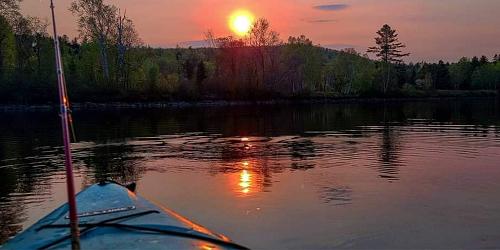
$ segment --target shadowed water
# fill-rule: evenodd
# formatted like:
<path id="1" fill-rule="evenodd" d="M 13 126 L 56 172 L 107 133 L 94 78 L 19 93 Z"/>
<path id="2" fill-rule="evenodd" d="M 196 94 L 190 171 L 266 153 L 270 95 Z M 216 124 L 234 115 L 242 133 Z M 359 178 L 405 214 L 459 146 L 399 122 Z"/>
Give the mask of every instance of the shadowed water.
<path id="1" fill-rule="evenodd" d="M 76 134 L 79 142 L 73 144 L 78 190 L 103 179 L 111 179 L 125 183 L 136 181 L 140 195 L 164 205 L 213 230 L 225 234 L 239 243 L 257 249 L 405 248 L 500 248 L 500 106 L 493 100 L 400 102 L 347 104 L 318 104 L 218 107 L 197 107 L 172 109 L 81 111 L 74 112 Z M 3 112 L 0 117 L 0 243 L 65 202 L 65 181 L 58 115 L 53 112 Z"/>

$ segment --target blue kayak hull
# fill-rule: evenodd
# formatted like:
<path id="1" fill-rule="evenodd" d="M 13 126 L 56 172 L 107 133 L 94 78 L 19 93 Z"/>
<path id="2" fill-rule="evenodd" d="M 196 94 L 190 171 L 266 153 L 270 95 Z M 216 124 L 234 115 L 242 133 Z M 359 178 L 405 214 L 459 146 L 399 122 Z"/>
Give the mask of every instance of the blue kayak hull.
<path id="1" fill-rule="evenodd" d="M 170 210 L 154 204 L 130 191 L 126 188 L 120 185 L 112 183 L 94 184 L 76 196 L 81 236 L 80 240 L 82 249 L 225 249 L 240 248 L 226 237 L 212 232 L 190 221 Z M 65 204 L 48 215 L 0 247 L 2 249 L 70 249 L 69 230 L 68 206 Z"/>

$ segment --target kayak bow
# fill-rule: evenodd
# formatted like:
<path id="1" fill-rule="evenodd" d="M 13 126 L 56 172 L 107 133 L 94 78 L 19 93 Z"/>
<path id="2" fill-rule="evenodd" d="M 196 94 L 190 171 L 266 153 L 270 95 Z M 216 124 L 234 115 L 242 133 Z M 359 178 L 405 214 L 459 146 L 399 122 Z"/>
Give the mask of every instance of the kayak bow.
<path id="1" fill-rule="evenodd" d="M 194 223 L 170 210 L 154 204 L 122 186 L 112 182 L 105 182 L 91 186 L 78 194 L 76 198 L 80 232 L 80 242 L 82 249 L 248 249 L 230 241 L 227 237 L 212 232 L 205 228 Z M 69 225 L 68 203 L 60 207 L 8 242 L 1 248 L 10 249 L 71 249 L 71 237 Z"/>

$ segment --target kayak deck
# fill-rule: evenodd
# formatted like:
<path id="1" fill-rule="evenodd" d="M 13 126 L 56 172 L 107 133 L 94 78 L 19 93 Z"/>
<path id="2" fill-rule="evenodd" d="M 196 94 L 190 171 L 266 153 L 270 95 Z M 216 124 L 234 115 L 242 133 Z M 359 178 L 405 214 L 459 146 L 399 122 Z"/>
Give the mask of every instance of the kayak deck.
<path id="1" fill-rule="evenodd" d="M 93 185 L 78 194 L 76 198 L 80 229 L 80 242 L 82 249 L 240 249 L 244 248 L 230 241 L 227 237 L 214 233 L 203 227 L 196 224 L 168 209 L 158 206 L 139 196 L 122 186 L 114 183 L 107 182 Z M 5 244 L 2 248 L 9 249 L 71 249 L 68 210 L 68 206 L 66 203 Z"/>

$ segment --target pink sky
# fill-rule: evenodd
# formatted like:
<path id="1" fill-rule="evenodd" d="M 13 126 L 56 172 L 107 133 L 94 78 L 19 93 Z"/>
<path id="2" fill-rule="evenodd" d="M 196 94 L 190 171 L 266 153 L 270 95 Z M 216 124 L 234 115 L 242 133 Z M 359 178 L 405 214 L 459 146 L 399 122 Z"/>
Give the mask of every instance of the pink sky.
<path id="1" fill-rule="evenodd" d="M 310 38 L 317 44 L 334 48 L 353 47 L 360 51 L 365 51 L 368 46 L 372 45 L 376 30 L 386 23 L 399 31 L 401 41 L 405 43 L 412 54 L 409 61 L 436 61 L 440 59 L 453 62 L 463 56 L 486 55 L 490 57 L 500 52 L 500 0 L 350 0 L 338 1 L 316 0 L 108 0 L 105 3 L 111 3 L 126 11 L 129 17 L 134 20 L 137 29 L 143 41 L 151 46 L 170 47 L 183 42 L 200 40 L 204 38 L 203 33 L 211 28 L 217 36 L 226 36 L 231 34 L 226 21 L 233 10 L 244 8 L 252 12 L 258 17 L 265 17 L 270 21 L 274 29 L 279 32 L 284 40 L 291 35 L 295 36 L 303 34 Z M 56 0 L 59 30 L 73 38 L 77 34 L 76 23 L 68 9 L 71 0 Z M 24 0 L 22 7 L 24 13 L 44 18 L 49 16 L 48 0 Z"/>

